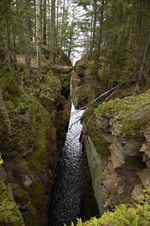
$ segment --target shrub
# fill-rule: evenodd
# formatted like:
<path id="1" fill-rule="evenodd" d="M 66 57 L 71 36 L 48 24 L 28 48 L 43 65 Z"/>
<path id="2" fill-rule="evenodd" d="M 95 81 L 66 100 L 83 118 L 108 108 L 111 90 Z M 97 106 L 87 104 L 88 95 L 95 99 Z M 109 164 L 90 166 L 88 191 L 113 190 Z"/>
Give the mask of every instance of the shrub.
<path id="1" fill-rule="evenodd" d="M 150 187 L 149 187 L 143 192 L 146 194 L 138 196 L 135 200 L 134 204 L 132 205 L 122 204 L 118 206 L 116 206 L 113 212 L 108 211 L 104 213 L 101 217 L 97 219 L 96 217 L 91 218 L 89 221 L 84 222 L 83 223 L 81 219 L 78 219 L 77 222 L 76 226 L 149 226 L 150 224 Z M 71 226 L 74 226 L 74 224 L 75 223 L 71 222 Z"/>

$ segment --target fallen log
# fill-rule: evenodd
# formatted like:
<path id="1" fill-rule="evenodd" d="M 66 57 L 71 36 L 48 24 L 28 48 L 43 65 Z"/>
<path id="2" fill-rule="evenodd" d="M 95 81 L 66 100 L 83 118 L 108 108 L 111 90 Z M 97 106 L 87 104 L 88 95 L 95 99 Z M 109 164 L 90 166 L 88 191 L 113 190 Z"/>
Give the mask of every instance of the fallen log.
<path id="1" fill-rule="evenodd" d="M 65 74 L 71 72 L 73 70 L 73 66 L 69 66 L 55 65 L 50 65 L 50 68 L 54 71 L 56 72 Z"/>

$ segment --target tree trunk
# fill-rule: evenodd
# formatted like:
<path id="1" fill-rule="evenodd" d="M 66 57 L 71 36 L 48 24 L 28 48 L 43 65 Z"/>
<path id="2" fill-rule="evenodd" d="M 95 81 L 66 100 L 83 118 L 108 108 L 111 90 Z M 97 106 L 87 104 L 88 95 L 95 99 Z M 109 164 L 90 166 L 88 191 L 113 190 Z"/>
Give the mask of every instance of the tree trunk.
<path id="1" fill-rule="evenodd" d="M 97 3 L 96 5 L 97 1 L 98 0 L 94 0 L 93 7 L 93 15 L 94 13 L 93 17 L 94 16 L 93 20 L 92 31 L 92 37 L 90 51 L 90 53 L 91 55 L 94 47 L 95 41 L 96 27 L 97 11 L 96 13 L 97 7 Z"/>
<path id="2" fill-rule="evenodd" d="M 98 77 L 98 72 L 100 60 L 101 42 L 102 44 L 102 32 L 103 32 L 102 28 L 104 17 L 104 0 L 102 0 L 101 7 L 100 18 L 100 22 L 99 20 L 100 24 L 99 32 L 98 36 L 99 34 L 98 38 L 98 42 L 97 51 L 95 57 L 96 55 L 95 62 L 96 66 L 96 70 L 95 85 L 95 95 L 97 95 L 97 87 L 98 89 L 97 85 Z"/>
<path id="3" fill-rule="evenodd" d="M 14 67 L 17 71 L 17 64 L 14 52 L 14 48 L 13 44 L 14 38 L 12 30 L 12 26 L 10 16 L 11 13 L 10 6 L 7 6 L 5 10 L 5 14 L 6 30 L 6 37 L 4 49 L 5 49 L 5 57 L 7 64 L 8 70 L 11 71 Z"/>
<path id="4" fill-rule="evenodd" d="M 32 77 L 31 76 L 30 74 L 31 68 L 31 63 L 30 48 L 30 41 L 29 32 L 27 18 L 25 3 L 25 1 L 23 0 L 21 0 L 21 4 L 22 18 L 22 22 L 24 33 L 25 50 L 25 73 L 28 78 Z"/>
<path id="5" fill-rule="evenodd" d="M 36 51 L 37 55 L 38 71 L 38 76 L 42 75 L 41 74 L 41 0 L 36 0 Z"/>
<path id="6" fill-rule="evenodd" d="M 55 42 L 55 0 L 51 0 L 51 22 L 50 37 L 50 56 L 49 60 L 50 64 L 53 64 L 55 62 L 54 58 Z"/>
<path id="7" fill-rule="evenodd" d="M 65 0 L 63 2 L 63 12 L 62 16 L 61 29 L 61 35 L 60 48 L 61 48 L 61 50 L 64 45 L 64 30 L 65 16 Z"/>
<path id="8" fill-rule="evenodd" d="M 142 63 L 140 69 L 140 70 L 137 81 L 135 89 L 135 93 L 138 93 L 140 91 L 139 84 L 140 86 L 140 82 L 142 78 L 143 74 L 143 70 L 144 66 L 148 53 L 150 47 L 150 43 L 148 40 L 144 53 Z"/>
<path id="9" fill-rule="evenodd" d="M 46 24 L 47 26 L 47 21 L 46 23 L 47 19 L 47 13 L 46 15 L 47 10 L 45 9 L 47 9 L 46 0 L 44 0 L 43 5 L 43 9 L 44 13 L 43 18 L 44 16 L 43 21 L 43 44 L 46 45 L 47 37 L 46 26 L 47 28 Z"/>

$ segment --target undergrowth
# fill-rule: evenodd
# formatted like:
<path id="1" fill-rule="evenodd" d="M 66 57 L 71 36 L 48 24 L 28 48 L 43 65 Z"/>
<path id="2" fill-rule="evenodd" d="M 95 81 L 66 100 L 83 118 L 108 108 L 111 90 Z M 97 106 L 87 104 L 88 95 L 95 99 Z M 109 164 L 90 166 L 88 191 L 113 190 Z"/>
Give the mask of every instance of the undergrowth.
<path id="1" fill-rule="evenodd" d="M 150 224 L 150 187 L 148 187 L 148 188 L 144 190 L 144 195 L 140 195 L 136 198 L 134 200 L 134 204 L 132 205 L 121 204 L 121 205 L 115 207 L 115 208 L 112 212 L 108 211 L 103 214 L 101 218 L 92 217 L 89 221 L 82 222 L 82 219 L 77 219 L 77 224 L 75 224 L 72 222 L 71 221 L 71 226 L 118 226 L 149 226 Z"/>
<path id="2" fill-rule="evenodd" d="M 1 181 L 0 184 L 0 225 L 5 225 L 20 226 L 22 225 L 21 217 L 20 212 L 19 213 L 18 207 L 15 202 L 13 196 L 11 192 L 11 188 L 10 190 L 5 183 Z"/>

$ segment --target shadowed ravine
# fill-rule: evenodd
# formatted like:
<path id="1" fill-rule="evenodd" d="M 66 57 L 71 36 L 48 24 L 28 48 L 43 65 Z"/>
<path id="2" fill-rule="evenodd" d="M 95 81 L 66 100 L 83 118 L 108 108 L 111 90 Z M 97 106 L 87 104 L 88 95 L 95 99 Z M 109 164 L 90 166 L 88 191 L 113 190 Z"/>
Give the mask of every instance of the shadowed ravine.
<path id="1" fill-rule="evenodd" d="M 77 217 L 81 216 L 81 210 L 80 189 L 81 183 L 82 157 L 82 153 L 81 146 L 79 140 L 80 134 L 82 127 L 79 121 L 81 115 L 82 115 L 83 111 L 74 110 L 74 106 L 72 106 L 72 111 L 69 126 L 65 144 L 56 170 L 56 179 L 53 188 L 52 192 L 51 199 L 49 214 L 49 221 L 48 226 L 61 226 L 65 224 L 70 226 L 71 221 L 75 221 Z"/>

